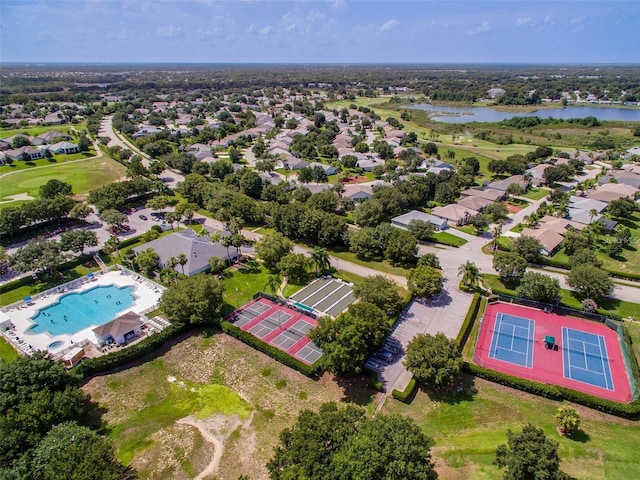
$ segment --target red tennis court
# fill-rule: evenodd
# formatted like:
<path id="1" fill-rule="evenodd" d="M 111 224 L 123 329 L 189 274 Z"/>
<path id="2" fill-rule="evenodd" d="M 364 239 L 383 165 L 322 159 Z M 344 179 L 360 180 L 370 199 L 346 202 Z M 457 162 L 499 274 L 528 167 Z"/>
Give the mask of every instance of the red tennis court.
<path id="1" fill-rule="evenodd" d="M 620 402 L 628 402 L 634 400 L 617 332 L 603 324 L 547 312 L 534 308 L 500 302 L 487 305 L 482 323 L 473 358 L 478 365 L 511 375 L 539 382 L 558 385 L 599 397 Z"/>
<path id="2" fill-rule="evenodd" d="M 245 305 L 230 315 L 229 321 L 241 329 L 250 333 L 264 342 L 285 352 L 305 364 L 312 365 L 322 356 L 323 351 L 308 338 L 307 333 L 313 328 L 317 326 L 317 321 L 313 318 L 298 311 L 278 304 L 266 298 L 260 298 Z"/>

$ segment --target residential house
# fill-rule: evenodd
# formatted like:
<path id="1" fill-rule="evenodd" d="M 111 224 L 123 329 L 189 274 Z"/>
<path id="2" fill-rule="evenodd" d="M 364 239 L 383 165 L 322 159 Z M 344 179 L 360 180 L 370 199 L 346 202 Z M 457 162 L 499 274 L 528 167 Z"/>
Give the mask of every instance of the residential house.
<path id="1" fill-rule="evenodd" d="M 542 246 L 541 253 L 549 257 L 553 255 L 560 247 L 564 238 L 561 234 L 554 231 L 554 230 L 542 228 L 533 229 L 529 228 L 524 228 L 521 233 L 521 235 L 536 238 Z"/>
<path id="2" fill-rule="evenodd" d="M 25 160 L 27 156 L 29 160 L 35 160 L 39 159 L 44 158 L 44 154 L 42 150 L 37 149 L 30 146 L 25 146 L 17 149 L 11 149 L 4 152 L 7 158 L 14 160 Z"/>
<path id="3" fill-rule="evenodd" d="M 62 141 L 70 141 L 70 136 L 64 133 L 57 131 L 52 130 L 37 136 L 37 138 L 41 140 L 44 144 L 51 144 L 56 143 Z"/>
<path id="4" fill-rule="evenodd" d="M 279 168 L 284 168 L 290 170 L 298 170 L 309 166 L 309 163 L 304 160 L 297 158 L 293 156 L 288 156 L 285 160 L 277 162 L 276 167 Z"/>
<path id="5" fill-rule="evenodd" d="M 96 338 L 96 343 L 100 346 L 107 344 L 114 343 L 120 345 L 124 345 L 129 341 L 141 335 L 143 322 L 140 315 L 132 311 L 123 314 L 111 321 L 93 329 L 93 332 Z"/>
<path id="6" fill-rule="evenodd" d="M 62 141 L 45 148 L 54 154 L 71 154 L 80 152 L 79 147 L 77 144 L 65 141 Z"/>
<path id="7" fill-rule="evenodd" d="M 54 125 L 62 124 L 66 122 L 65 116 L 63 112 L 61 111 L 57 111 L 52 113 L 45 116 L 43 120 L 44 125 L 45 124 Z"/>
<path id="8" fill-rule="evenodd" d="M 391 219 L 391 225 L 400 228 L 407 229 L 411 221 L 422 221 L 430 223 L 438 230 L 444 230 L 448 228 L 447 220 L 434 215 L 415 210 L 412 210 L 404 214 Z"/>
<path id="9" fill-rule="evenodd" d="M 325 173 L 329 176 L 338 173 L 337 169 L 335 167 L 317 162 L 313 162 L 309 164 L 309 167 L 313 167 L 318 166 L 323 169 Z"/>
<path id="10" fill-rule="evenodd" d="M 138 131 L 131 135 L 133 139 L 134 138 L 143 137 L 152 135 L 157 134 L 163 131 L 161 128 L 153 126 L 142 126 Z"/>
<path id="11" fill-rule="evenodd" d="M 528 183 L 523 175 L 514 175 L 502 180 L 491 182 L 485 187 L 489 188 L 499 190 L 506 192 L 506 191 L 511 184 L 519 184 L 523 190 L 526 190 Z"/>
<path id="12" fill-rule="evenodd" d="M 366 158 L 364 159 L 358 159 L 357 166 L 363 170 L 368 172 L 373 171 L 375 167 L 379 166 L 383 166 L 386 164 L 381 160 L 373 158 Z"/>
<path id="13" fill-rule="evenodd" d="M 433 208 L 431 213 L 434 215 L 447 220 L 451 225 L 458 226 L 466 225 L 471 217 L 478 214 L 478 211 L 468 208 L 458 204 L 448 204 L 450 205 L 440 206 Z"/>
<path id="14" fill-rule="evenodd" d="M 603 176 L 599 178 L 598 183 L 601 185 L 611 183 L 614 178 L 616 183 L 628 185 L 640 190 L 640 175 L 628 170 L 611 170 L 608 174 Z"/>
<path id="15" fill-rule="evenodd" d="M 422 162 L 418 168 L 427 170 L 433 167 L 444 169 L 453 170 L 453 166 L 449 163 L 441 160 L 434 157 L 429 157 Z"/>
<path id="16" fill-rule="evenodd" d="M 351 184 L 353 185 L 344 185 L 343 188 L 342 197 L 345 198 L 350 199 L 357 203 L 372 198 L 373 194 L 373 190 L 371 186 L 367 185 Z"/>
<path id="17" fill-rule="evenodd" d="M 191 276 L 209 270 L 209 258 L 214 257 L 227 260 L 231 262 L 238 256 L 235 247 L 225 248 L 221 242 L 213 242 L 208 236 L 197 236 L 193 230 L 187 229 L 151 241 L 133 249 L 136 254 L 151 247 L 158 254 L 160 267 L 165 267 L 169 258 L 184 254 L 187 258 L 187 262 L 184 266 L 184 275 Z M 182 266 L 178 265 L 173 269 L 182 273 Z M 220 232 L 220 236 L 229 236 L 230 232 Z"/>
<path id="18" fill-rule="evenodd" d="M 625 197 L 634 199 L 637 189 L 629 185 L 612 183 L 608 183 L 606 184 L 597 186 L 596 188 L 587 192 L 585 196 L 590 199 L 599 200 L 603 202 L 609 203 L 614 200 Z"/>
<path id="19" fill-rule="evenodd" d="M 492 99 L 496 98 L 498 96 L 503 95 L 507 92 L 504 89 L 500 88 L 492 88 L 487 91 L 487 95 Z"/>
<path id="20" fill-rule="evenodd" d="M 600 201 L 579 196 L 571 196 L 570 199 L 569 214 L 568 216 L 572 221 L 587 225 L 602 218 L 601 212 L 607 207 L 607 203 Z"/>
<path id="21" fill-rule="evenodd" d="M 539 186 L 545 183 L 544 175 L 544 171 L 553 165 L 542 163 L 526 170 L 526 173 L 530 173 L 532 180 L 532 184 L 535 186 Z"/>
<path id="22" fill-rule="evenodd" d="M 490 200 L 493 202 L 503 200 L 506 198 L 506 191 L 489 188 L 481 189 L 468 189 L 461 192 L 461 196 L 471 196 L 478 197 Z"/>
<path id="23" fill-rule="evenodd" d="M 487 206 L 495 202 L 488 199 L 476 196 L 466 196 L 455 202 L 459 205 L 465 208 L 473 210 L 480 212 Z"/>

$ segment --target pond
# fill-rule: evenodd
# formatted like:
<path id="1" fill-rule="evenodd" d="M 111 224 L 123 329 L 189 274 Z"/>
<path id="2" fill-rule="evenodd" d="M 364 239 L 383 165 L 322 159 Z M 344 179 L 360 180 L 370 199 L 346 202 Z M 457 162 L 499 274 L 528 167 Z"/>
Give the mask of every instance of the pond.
<path id="1" fill-rule="evenodd" d="M 533 117 L 563 119 L 576 118 L 595 117 L 600 120 L 640 122 L 640 109 L 626 108 L 598 107 L 579 106 L 549 109 L 542 108 L 534 112 L 520 113 L 501 111 L 487 107 L 465 107 L 425 104 L 413 104 L 408 108 L 423 110 L 429 113 L 432 120 L 447 123 L 490 122 L 497 122 L 515 117 Z"/>

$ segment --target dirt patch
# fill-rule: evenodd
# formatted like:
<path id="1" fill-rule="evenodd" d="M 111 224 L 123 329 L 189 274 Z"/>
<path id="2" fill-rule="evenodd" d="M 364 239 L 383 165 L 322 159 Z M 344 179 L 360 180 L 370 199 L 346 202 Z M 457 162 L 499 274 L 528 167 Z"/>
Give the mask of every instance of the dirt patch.
<path id="1" fill-rule="evenodd" d="M 34 200 L 35 198 L 29 195 L 25 192 L 26 193 L 23 193 L 12 195 L 5 197 L 3 197 L 11 200 L 6 200 L 0 201 L 0 204 L 9 203 L 16 201 L 23 201 Z"/>

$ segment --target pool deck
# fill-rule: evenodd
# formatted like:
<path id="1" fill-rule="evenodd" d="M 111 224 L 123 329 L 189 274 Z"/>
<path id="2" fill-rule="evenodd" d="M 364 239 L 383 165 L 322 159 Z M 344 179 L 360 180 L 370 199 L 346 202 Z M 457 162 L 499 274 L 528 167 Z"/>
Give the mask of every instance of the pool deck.
<path id="1" fill-rule="evenodd" d="M 74 345 L 85 344 L 87 340 L 92 343 L 96 340 L 92 331 L 98 324 L 87 327 L 73 334 L 52 335 L 48 332 L 36 333 L 31 333 L 27 331 L 34 323 L 31 319 L 36 316 L 40 310 L 57 302 L 59 298 L 69 293 L 80 293 L 98 286 L 114 285 L 118 287 L 125 287 L 129 286 L 133 288 L 134 301 L 132 306 L 117 313 L 114 318 L 126 312 L 131 311 L 141 314 L 157 305 L 163 292 L 154 284 L 147 279 L 124 271 L 113 270 L 105 273 L 96 273 L 92 279 L 75 287 L 61 285 L 59 293 L 54 292 L 39 298 L 35 298 L 29 302 L 23 302 L 23 305 L 9 309 L 5 313 L 10 319 L 15 328 L 9 333 L 11 341 L 27 354 L 37 350 L 47 350 L 54 354 L 67 350 Z M 62 342 L 62 344 L 52 349 L 48 348 L 52 342 Z"/>

